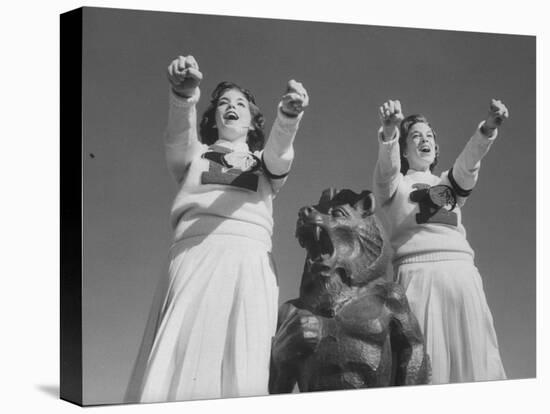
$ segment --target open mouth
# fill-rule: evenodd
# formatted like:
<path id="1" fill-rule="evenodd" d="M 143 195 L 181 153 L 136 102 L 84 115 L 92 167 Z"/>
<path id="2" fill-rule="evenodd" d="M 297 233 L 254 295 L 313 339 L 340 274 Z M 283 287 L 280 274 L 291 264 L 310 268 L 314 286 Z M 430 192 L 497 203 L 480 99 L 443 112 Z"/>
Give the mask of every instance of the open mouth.
<path id="1" fill-rule="evenodd" d="M 308 259 L 313 262 L 325 262 L 333 256 L 334 251 L 334 247 L 327 231 L 321 226 L 315 223 L 307 223 L 299 222 L 297 229 L 297 237 L 300 245 L 306 249 L 308 254 Z"/>
<path id="2" fill-rule="evenodd" d="M 426 145 L 422 145 L 419 147 L 419 151 L 423 153 L 430 153 L 431 151 L 431 147 L 429 145 L 425 144 Z"/>
<path id="3" fill-rule="evenodd" d="M 239 118 L 236 112 L 232 111 L 229 111 L 224 114 L 224 120 L 238 120 Z"/>

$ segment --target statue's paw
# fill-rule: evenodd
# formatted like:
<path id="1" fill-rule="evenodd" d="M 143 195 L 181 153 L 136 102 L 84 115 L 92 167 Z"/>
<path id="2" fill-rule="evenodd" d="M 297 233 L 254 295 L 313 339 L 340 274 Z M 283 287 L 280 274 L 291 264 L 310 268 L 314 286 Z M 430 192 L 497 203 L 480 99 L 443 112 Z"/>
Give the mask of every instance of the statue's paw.
<path id="1" fill-rule="evenodd" d="M 314 351 L 320 342 L 321 334 L 321 324 L 318 318 L 310 313 L 302 312 L 297 312 L 283 322 L 276 335 L 273 342 L 272 351 L 274 359 L 278 362 L 294 361 L 307 355 Z"/>
<path id="2" fill-rule="evenodd" d="M 320 341 L 321 337 L 321 324 L 318 318 L 312 315 L 308 316 L 301 316 L 300 319 L 301 340 L 305 346 L 311 349 L 315 349 L 318 345 Z"/>

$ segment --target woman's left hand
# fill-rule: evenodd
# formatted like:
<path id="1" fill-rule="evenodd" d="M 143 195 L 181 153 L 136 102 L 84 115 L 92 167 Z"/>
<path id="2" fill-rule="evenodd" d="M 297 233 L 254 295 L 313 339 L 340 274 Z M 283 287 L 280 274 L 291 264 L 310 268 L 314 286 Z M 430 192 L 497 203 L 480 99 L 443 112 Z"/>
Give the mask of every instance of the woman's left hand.
<path id="1" fill-rule="evenodd" d="M 486 120 L 485 121 L 485 127 L 490 130 L 493 130 L 500 126 L 504 120 L 508 119 L 509 113 L 507 107 L 499 100 L 492 99 L 490 106 L 489 112 Z"/>
<path id="2" fill-rule="evenodd" d="M 282 104 L 281 111 L 286 115 L 292 117 L 296 117 L 308 106 L 309 102 L 309 97 L 306 90 L 301 83 L 291 79 L 288 83 L 286 91 L 282 98 Z"/>

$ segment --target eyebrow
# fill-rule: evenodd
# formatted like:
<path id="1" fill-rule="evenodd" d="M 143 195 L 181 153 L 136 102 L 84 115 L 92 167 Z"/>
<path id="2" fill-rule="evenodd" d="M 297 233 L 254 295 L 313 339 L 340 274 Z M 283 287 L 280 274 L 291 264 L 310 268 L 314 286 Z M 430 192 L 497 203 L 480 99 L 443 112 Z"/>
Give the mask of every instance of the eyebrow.
<path id="1" fill-rule="evenodd" d="M 239 97 L 235 100 L 238 102 L 248 102 L 248 100 L 242 97 Z M 227 97 L 222 97 L 218 99 L 218 103 L 220 101 L 227 101 L 230 99 Z"/>

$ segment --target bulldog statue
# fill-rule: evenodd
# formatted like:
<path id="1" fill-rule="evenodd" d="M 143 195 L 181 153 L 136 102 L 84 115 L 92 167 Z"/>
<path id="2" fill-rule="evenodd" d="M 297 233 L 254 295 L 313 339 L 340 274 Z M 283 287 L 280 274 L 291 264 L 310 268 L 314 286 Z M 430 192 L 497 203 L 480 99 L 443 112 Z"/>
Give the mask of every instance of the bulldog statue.
<path id="1" fill-rule="evenodd" d="M 380 223 L 373 213 L 375 206 L 374 196 L 368 190 L 358 194 L 352 191 L 328 189 L 323 192 L 318 204 L 301 208 L 298 215 L 296 234 L 299 244 L 307 250 L 299 297 L 281 305 L 278 316 L 277 331 L 273 339 L 269 387 L 270 393 L 283 393 L 292 392 L 296 384 L 301 392 L 377 387 L 394 385 L 427 384 L 430 379 L 430 365 L 419 324 L 411 312 L 403 288 L 386 277 L 390 256 Z"/>

